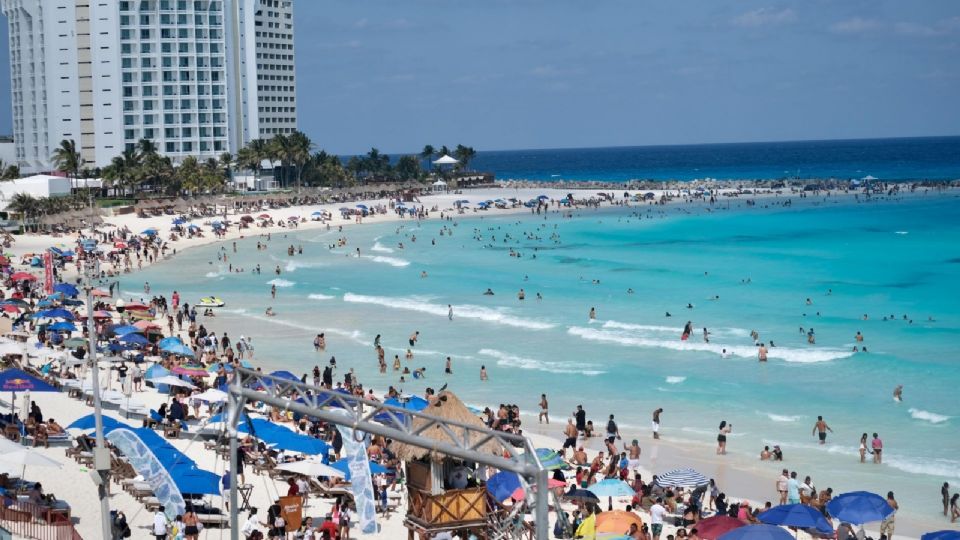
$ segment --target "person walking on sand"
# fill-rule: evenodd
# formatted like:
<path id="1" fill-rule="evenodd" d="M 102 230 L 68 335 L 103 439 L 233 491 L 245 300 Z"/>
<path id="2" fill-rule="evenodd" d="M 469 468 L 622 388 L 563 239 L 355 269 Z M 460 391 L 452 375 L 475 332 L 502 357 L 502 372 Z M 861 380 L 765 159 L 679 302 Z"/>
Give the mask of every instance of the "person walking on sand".
<path id="1" fill-rule="evenodd" d="M 788 487 L 789 477 L 789 472 L 787 469 L 783 469 L 781 474 L 776 483 L 776 488 L 779 495 L 779 504 L 783 505 L 787 504 Z"/>
<path id="2" fill-rule="evenodd" d="M 659 439 L 660 417 L 663 411 L 663 408 L 657 408 L 652 415 L 652 433 L 654 439 Z"/>
<path id="3" fill-rule="evenodd" d="M 541 395 L 541 399 L 539 403 L 540 411 L 538 417 L 540 423 L 546 422 L 549 426 L 548 405 L 548 401 L 545 393 Z"/>
<path id="4" fill-rule="evenodd" d="M 894 496 L 894 492 L 889 491 L 887 495 L 887 502 L 894 511 L 881 521 L 880 530 L 881 537 L 888 540 L 892 540 L 894 534 L 896 514 L 899 506 Z"/>
<path id="5" fill-rule="evenodd" d="M 833 431 L 824 420 L 822 416 L 818 416 L 817 422 L 815 424 L 812 431 L 812 435 L 817 433 L 819 437 L 819 444 L 824 445 L 826 441 L 827 431 L 832 433 Z"/>
<path id="6" fill-rule="evenodd" d="M 563 445 L 563 449 L 570 448 L 576 448 L 577 439 L 579 432 L 576 425 L 574 423 L 573 418 L 568 418 L 568 422 L 564 429 L 565 441 Z"/>
<path id="7" fill-rule="evenodd" d="M 732 430 L 732 424 L 728 424 L 724 419 L 719 426 L 719 431 L 717 439 L 718 445 L 716 452 L 719 455 L 726 455 L 726 450 L 727 436 Z"/>

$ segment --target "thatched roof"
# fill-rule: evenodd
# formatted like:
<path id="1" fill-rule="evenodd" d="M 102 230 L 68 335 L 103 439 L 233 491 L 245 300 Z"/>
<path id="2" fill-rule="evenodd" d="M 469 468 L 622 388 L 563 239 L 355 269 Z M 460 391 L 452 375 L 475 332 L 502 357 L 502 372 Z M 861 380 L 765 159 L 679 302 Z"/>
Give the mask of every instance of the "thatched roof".
<path id="1" fill-rule="evenodd" d="M 485 429 L 483 421 L 469 410 L 457 396 L 448 391 L 444 391 L 439 394 L 434 404 L 427 407 L 422 412 L 442 419 L 451 420 Z M 391 448 L 401 460 L 409 461 L 422 459 L 429 455 L 431 459 L 439 461 L 448 456 L 433 449 L 419 447 L 397 441 L 393 441 Z M 453 441 L 448 433 L 437 426 L 433 426 L 420 433 L 421 436 L 440 442 L 452 443 Z M 480 447 L 480 451 L 499 454 L 503 451 L 503 447 L 494 441 L 489 441 Z M 467 438 L 463 428 L 452 426 L 451 429 L 459 441 Z M 415 430 L 427 424 L 427 420 L 420 418 L 414 418 L 412 426 Z M 478 433 L 470 436 L 475 440 L 480 438 Z"/>

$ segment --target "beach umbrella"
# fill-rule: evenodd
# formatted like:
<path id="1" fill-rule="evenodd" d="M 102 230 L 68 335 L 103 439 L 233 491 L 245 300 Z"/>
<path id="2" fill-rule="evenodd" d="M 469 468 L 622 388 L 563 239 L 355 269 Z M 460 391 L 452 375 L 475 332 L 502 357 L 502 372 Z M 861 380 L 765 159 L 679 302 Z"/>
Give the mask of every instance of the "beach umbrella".
<path id="1" fill-rule="evenodd" d="M 586 502 L 599 503 L 599 498 L 593 492 L 583 489 L 572 488 L 563 494 L 563 498 L 567 500 L 574 501 Z"/>
<path id="2" fill-rule="evenodd" d="M 19 312 L 21 308 L 15 305 L 11 304 L 2 304 L 0 307 L 4 312 L 10 313 Z"/>
<path id="3" fill-rule="evenodd" d="M 700 473 L 693 469 L 689 468 L 681 468 L 672 470 L 657 477 L 656 483 L 662 487 L 695 487 L 708 484 L 708 479 Z"/>
<path id="4" fill-rule="evenodd" d="M 172 220 L 172 224 L 176 225 L 180 225 L 186 222 L 187 221 L 180 217 L 178 217 Z"/>
<path id="5" fill-rule="evenodd" d="M 143 331 L 151 331 L 155 329 L 162 330 L 162 327 L 158 323 L 150 321 L 145 320 L 141 320 L 134 323 L 133 326 Z"/>
<path id="6" fill-rule="evenodd" d="M 4 391 L 11 392 L 11 415 L 15 417 L 15 393 L 28 391 L 35 392 L 58 392 L 59 390 L 51 385 L 40 379 L 15 368 L 10 368 L 0 372 L 0 391 Z"/>
<path id="7" fill-rule="evenodd" d="M 486 484 L 486 488 L 488 492 L 496 501 L 501 502 L 510 499 L 519 501 L 524 497 L 525 493 L 518 475 L 510 471 L 502 471 L 495 474 L 488 479 Z"/>
<path id="8" fill-rule="evenodd" d="M 362 204 L 357 204 L 356 207 L 362 209 L 366 210 L 368 207 L 366 205 Z"/>
<path id="9" fill-rule="evenodd" d="M 793 540 L 793 537 L 786 530 L 779 526 L 763 524 L 740 527 L 732 530 L 719 537 L 718 540 Z"/>
<path id="10" fill-rule="evenodd" d="M 642 527 L 643 523 L 641 518 L 635 513 L 622 510 L 613 510 L 600 513 L 596 518 L 596 533 L 623 533 L 629 530 L 632 524 L 636 524 L 638 529 Z"/>
<path id="11" fill-rule="evenodd" d="M 774 507 L 758 515 L 758 519 L 763 523 L 775 525 L 783 525 L 801 528 L 815 528 L 819 532 L 828 534 L 833 532 L 833 528 L 820 511 L 812 507 L 801 504 L 788 504 Z"/>
<path id="12" fill-rule="evenodd" d="M 144 336 L 138 333 L 127 333 L 118 338 L 118 341 L 124 343 L 142 346 L 148 344 L 149 342 Z"/>
<path id="13" fill-rule="evenodd" d="M 873 493 L 862 491 L 843 493 L 834 498 L 827 503 L 827 510 L 833 518 L 856 525 L 883 520 L 895 511 L 882 496 Z"/>
<path id="14" fill-rule="evenodd" d="M 156 235 L 158 231 L 154 228 L 149 228 L 145 230 L 140 233 L 144 235 L 152 236 Z"/>
<path id="15" fill-rule="evenodd" d="M 2 301 L 0 304 L 7 305 L 14 305 L 20 307 L 29 307 L 29 303 L 21 299 L 17 298 L 10 298 Z"/>
<path id="16" fill-rule="evenodd" d="M 208 375 L 208 372 L 204 369 L 196 367 L 184 366 L 177 366 L 173 368 L 172 367 L 171 372 L 179 375 L 183 375 L 193 377 L 204 377 Z"/>
<path id="17" fill-rule="evenodd" d="M 67 310 L 60 308 L 53 309 L 41 311 L 34 315 L 34 318 L 61 318 L 67 320 L 74 320 L 75 316 Z"/>
<path id="18" fill-rule="evenodd" d="M 210 388 L 199 394 L 190 397 L 196 399 L 211 403 L 217 403 L 226 401 L 228 397 L 227 393 L 214 388 Z"/>
<path id="19" fill-rule="evenodd" d="M 627 484 L 621 480 L 613 478 L 608 478 L 594 484 L 586 488 L 589 491 L 598 497 L 632 497 L 637 493 Z"/>
<path id="20" fill-rule="evenodd" d="M 142 303 L 136 302 L 132 302 L 124 304 L 124 308 L 129 311 L 149 311 L 150 307 Z"/>
<path id="21" fill-rule="evenodd" d="M 195 353 L 189 347 L 183 344 L 175 344 L 161 349 L 167 352 L 176 355 L 180 356 L 193 357 Z"/>
<path id="22" fill-rule="evenodd" d="M 138 333 L 142 331 L 142 330 L 132 325 L 117 325 L 110 329 L 116 336 L 121 336 L 132 333 Z"/>
<path id="23" fill-rule="evenodd" d="M 163 349 L 172 345 L 177 344 L 183 345 L 183 342 L 181 338 L 177 336 L 169 336 L 171 337 L 166 337 L 162 339 L 158 342 L 158 346 Z"/>
<path id="24" fill-rule="evenodd" d="M 79 418 L 64 428 L 85 431 L 95 428 L 95 414 L 89 414 Z M 105 430 L 117 427 L 129 427 L 108 416 L 102 416 L 103 425 Z"/>
<path id="25" fill-rule="evenodd" d="M 540 462 L 547 470 L 553 470 L 560 469 L 565 470 L 571 468 L 556 451 L 548 448 L 537 448 L 535 451 Z"/>
<path id="26" fill-rule="evenodd" d="M 331 467 L 341 471 L 345 474 L 344 479 L 350 481 L 351 475 L 349 468 L 349 461 L 346 459 L 342 459 L 331 464 Z M 371 474 L 382 474 L 388 472 L 385 467 L 374 461 L 370 461 L 369 464 Z"/>
<path id="27" fill-rule="evenodd" d="M 53 324 L 48 327 L 48 330 L 59 332 L 64 331 L 68 332 L 72 332 L 77 330 L 76 326 L 71 322 L 66 321 L 62 321 Z"/>
<path id="28" fill-rule="evenodd" d="M 23 281 L 25 280 L 30 281 L 34 281 L 38 279 L 35 275 L 26 272 L 17 272 L 11 275 L 10 279 L 14 281 Z"/>
<path id="29" fill-rule="evenodd" d="M 191 389 L 195 389 L 197 387 L 189 382 L 171 375 L 167 375 L 149 379 L 149 381 L 155 385 L 164 385 L 182 387 Z"/>
<path id="30" fill-rule="evenodd" d="M 316 477 L 320 476 L 329 477 L 345 478 L 346 474 L 341 470 L 326 464 L 319 460 L 314 458 L 297 461 L 277 465 L 276 469 L 311 477 Z"/>
<path id="31" fill-rule="evenodd" d="M 938 531 L 926 533 L 921 536 L 921 540 L 960 540 L 960 530 L 942 530 Z"/>
<path id="32" fill-rule="evenodd" d="M 743 521 L 726 515 L 717 515 L 701 520 L 697 524 L 698 535 L 705 540 L 716 540 L 721 536 L 735 529 L 742 527 L 746 525 Z"/>
<path id="33" fill-rule="evenodd" d="M 54 291 L 63 293 L 65 295 L 73 297 L 77 296 L 79 294 L 79 290 L 74 285 L 66 283 L 60 283 L 53 286 Z"/>

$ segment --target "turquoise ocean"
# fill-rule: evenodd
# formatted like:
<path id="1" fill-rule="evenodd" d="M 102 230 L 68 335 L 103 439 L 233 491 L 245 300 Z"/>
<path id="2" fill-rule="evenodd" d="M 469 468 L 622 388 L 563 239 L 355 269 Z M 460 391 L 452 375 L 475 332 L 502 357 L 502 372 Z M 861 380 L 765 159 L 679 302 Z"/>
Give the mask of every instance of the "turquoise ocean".
<path id="1" fill-rule="evenodd" d="M 473 213 L 448 221 L 432 219 L 350 227 L 345 231 L 314 229 L 273 236 L 267 251 L 256 251 L 257 233 L 237 242 L 236 254 L 230 242 L 191 249 L 123 280 L 123 294 L 139 298 L 144 280 L 164 296 L 176 289 L 190 303 L 210 294 L 223 298 L 228 305 L 203 322 L 215 330 L 252 336 L 259 365 L 302 374 L 336 356 L 340 374 L 353 367 L 366 385 L 382 390 L 391 384 L 411 393 L 446 383 L 468 402 L 479 406 L 518 403 L 533 424 L 540 393 L 548 393 L 557 435 L 570 411 L 580 403 L 599 427 L 615 412 L 625 437 L 648 442 L 651 410 L 663 406 L 663 437 L 688 452 L 712 458 L 719 421 L 734 424 L 727 462 L 756 470 L 760 448 L 779 443 L 791 469 L 813 476 L 817 488 L 895 490 L 918 518 L 936 518 L 942 481 L 960 484 L 960 361 L 960 208 L 954 195 L 932 193 L 866 202 L 848 197 L 794 199 L 791 207 L 781 206 L 787 196 L 751 207 L 740 203 L 604 208 L 543 215 Z M 372 340 L 381 333 L 389 365 L 395 353 L 403 359 L 409 335 L 416 330 L 421 336 L 408 367 L 427 367 L 427 379 L 399 384 L 397 373 L 379 374 Z M 884 466 L 859 465 L 856 446 L 863 432 L 878 432 L 885 443 Z M 810 434 L 817 415 L 823 415 L 834 431 L 824 447 Z M 774 345 L 765 364 L 758 363 L 752 330 Z M 312 339 L 323 331 L 329 344 L 325 353 L 314 353 Z M 869 352 L 852 353 L 858 330 Z M 696 330 L 687 342 L 679 338 L 688 319 Z M 904 384 L 904 403 L 894 403 L 891 391 Z M 757 470 L 772 483 L 778 464 Z M 815 330 L 816 345 L 809 345 L 800 328 Z M 443 375 L 444 357 L 452 357 L 454 375 Z M 481 364 L 489 370 L 489 382 L 478 381 Z M 340 236 L 348 239 L 346 248 L 329 248 Z M 303 247 L 303 255 L 287 256 L 289 246 Z M 270 284 L 277 285 L 277 299 L 270 300 Z M 274 318 L 263 315 L 269 305 L 278 313 Z M 228 264 L 246 271 L 231 274 Z M 259 263 L 263 274 L 250 272 Z"/>

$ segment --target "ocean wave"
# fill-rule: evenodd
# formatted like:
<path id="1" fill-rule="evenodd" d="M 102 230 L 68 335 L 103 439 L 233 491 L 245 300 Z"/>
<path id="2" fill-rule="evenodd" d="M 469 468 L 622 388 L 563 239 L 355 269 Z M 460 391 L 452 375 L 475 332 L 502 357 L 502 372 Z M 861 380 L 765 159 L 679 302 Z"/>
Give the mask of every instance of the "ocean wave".
<path id="1" fill-rule="evenodd" d="M 678 334 L 683 330 L 676 327 L 672 327 L 655 325 L 645 325 L 625 323 L 612 320 L 604 321 L 603 327 L 606 328 L 626 330 L 665 332 Z"/>
<path id="2" fill-rule="evenodd" d="M 547 361 L 518 356 L 492 349 L 481 349 L 478 354 L 490 357 L 496 359 L 497 365 L 507 367 L 512 367 L 529 370 L 533 370 L 559 374 L 580 374 L 590 376 L 600 375 L 606 373 L 605 371 L 592 369 L 583 369 L 589 367 L 597 367 L 593 365 L 573 362 Z"/>
<path id="3" fill-rule="evenodd" d="M 404 259 L 392 257 L 384 256 L 374 256 L 364 255 L 363 258 L 367 258 L 374 262 L 383 264 L 387 264 L 391 266 L 398 267 L 405 267 L 411 265 L 410 261 Z"/>
<path id="4" fill-rule="evenodd" d="M 373 246 L 369 250 L 376 252 L 388 253 L 392 253 L 395 251 L 391 248 L 386 247 L 377 242 L 375 242 Z"/>
<path id="5" fill-rule="evenodd" d="M 709 352 L 720 355 L 725 348 L 728 354 L 744 358 L 757 358 L 757 348 L 753 346 L 729 345 L 713 342 L 708 343 L 693 339 L 684 342 L 679 339 L 680 332 L 674 328 L 676 335 L 673 339 L 662 339 L 621 331 L 612 331 L 575 326 L 567 328 L 569 334 L 588 340 L 619 344 L 624 346 L 665 348 L 680 351 L 694 351 Z M 786 347 L 774 347 L 768 349 L 768 358 L 781 360 L 792 363 L 811 363 L 826 362 L 849 357 L 855 354 L 850 351 L 826 348 L 806 349 L 798 349 Z"/>
<path id="6" fill-rule="evenodd" d="M 432 315 L 444 317 L 448 316 L 448 305 L 432 303 L 421 298 L 413 297 L 389 297 L 361 295 L 347 292 L 342 299 L 346 302 L 378 305 L 391 308 L 422 312 Z M 492 323 L 535 330 L 543 330 L 553 328 L 553 324 L 527 319 L 520 318 L 498 310 L 481 306 L 469 305 L 456 305 L 454 309 L 454 318 L 476 319 Z"/>
<path id="7" fill-rule="evenodd" d="M 250 319 L 295 329 L 305 331 L 307 335 L 312 336 L 320 332 L 345 337 L 359 344 L 368 344 L 373 341 L 362 332 L 358 330 L 347 330 L 338 328 L 322 327 L 299 323 L 283 319 L 277 316 L 269 316 L 258 314 L 249 313 L 242 309 L 228 311 L 230 312 Z"/>
<path id="8" fill-rule="evenodd" d="M 908 411 L 913 419 L 925 421 L 934 424 L 938 424 L 946 422 L 952 417 L 914 408 L 910 408 Z"/>
<path id="9" fill-rule="evenodd" d="M 308 262 L 294 261 L 290 260 L 285 264 L 284 269 L 287 272 L 294 272 L 298 269 L 305 268 L 314 268 L 326 266 L 326 263 L 318 263 L 316 262 L 312 263 Z"/>
<path id="10" fill-rule="evenodd" d="M 218 271 L 212 271 L 205 274 L 205 277 L 210 278 L 216 278 L 221 276 L 220 272 Z"/>
<path id="11" fill-rule="evenodd" d="M 279 288 L 285 288 L 294 286 L 296 282 L 286 280 L 281 278 L 276 278 L 267 282 L 268 285 L 273 285 Z"/>
<path id="12" fill-rule="evenodd" d="M 804 417 L 801 415 L 782 415 L 771 413 L 766 413 L 758 411 L 758 414 L 764 415 L 774 422 L 787 423 L 797 422 Z"/>
<path id="13" fill-rule="evenodd" d="M 885 449 L 883 454 L 883 464 L 907 473 L 920 474 L 943 478 L 955 478 L 960 479 L 960 461 L 940 458 L 933 458 L 909 457 L 890 452 Z M 770 445 L 777 444 L 786 449 L 800 449 L 824 452 L 829 454 L 849 456 L 859 456 L 859 449 L 853 446 L 829 444 L 823 445 L 812 443 L 803 443 L 763 439 L 762 444 Z M 867 460 L 872 459 L 868 453 Z"/>
<path id="14" fill-rule="evenodd" d="M 682 376 L 667 376 L 665 380 L 668 384 L 679 384 L 684 382 L 687 378 L 688 377 Z"/>
<path id="15" fill-rule="evenodd" d="M 308 294 L 308 298 L 314 300 L 328 300 L 333 299 L 336 297 L 335 296 L 316 293 L 312 294 Z"/>

